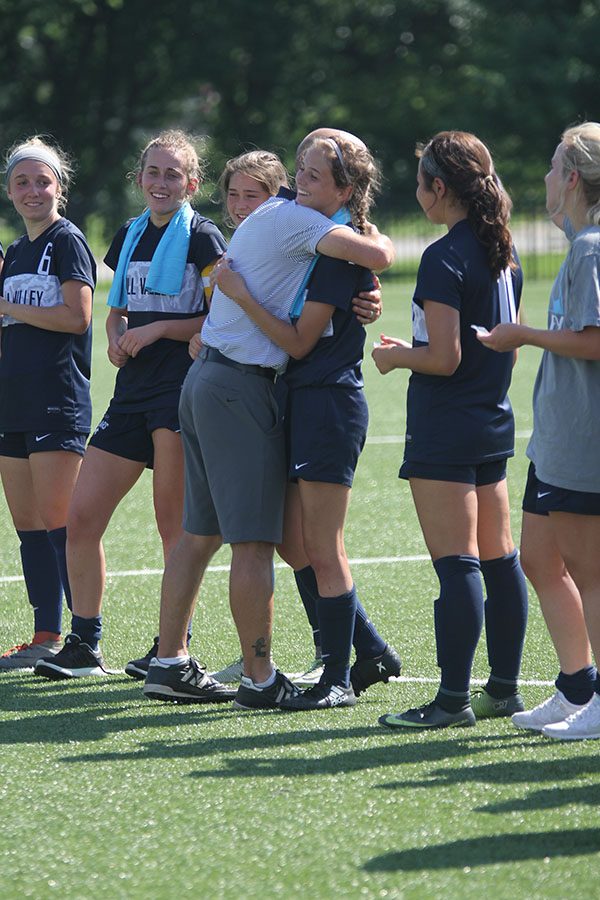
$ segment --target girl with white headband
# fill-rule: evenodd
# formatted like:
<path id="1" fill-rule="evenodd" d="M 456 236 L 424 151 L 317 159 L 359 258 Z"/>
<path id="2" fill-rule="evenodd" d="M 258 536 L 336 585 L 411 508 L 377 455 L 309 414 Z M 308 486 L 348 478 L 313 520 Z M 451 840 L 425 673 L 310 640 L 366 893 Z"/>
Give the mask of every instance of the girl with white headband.
<path id="1" fill-rule="evenodd" d="M 92 295 L 96 279 L 95 263 L 82 232 L 60 214 L 65 204 L 71 169 L 61 150 L 35 137 L 15 147 L 8 155 L 5 169 L 7 194 L 25 224 L 26 233 L 8 248 L 0 282 L 1 349 L 0 362 L 0 473 L 10 513 L 18 535 L 25 584 L 34 615 L 34 640 L 14 647 L 0 658 L 0 671 L 31 668 L 39 658 L 59 651 L 63 590 L 70 606 L 70 591 L 66 572 L 65 551 L 67 513 L 91 424 L 90 376 Z"/>

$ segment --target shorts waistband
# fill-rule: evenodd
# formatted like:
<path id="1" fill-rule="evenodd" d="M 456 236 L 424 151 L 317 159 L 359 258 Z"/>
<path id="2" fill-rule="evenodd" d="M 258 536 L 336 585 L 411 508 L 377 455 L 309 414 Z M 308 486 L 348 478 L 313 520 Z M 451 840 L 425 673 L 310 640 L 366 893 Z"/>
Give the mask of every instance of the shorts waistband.
<path id="1" fill-rule="evenodd" d="M 203 355 L 206 360 L 214 362 L 234 368 L 243 373 L 257 375 L 264 377 L 274 382 L 277 374 L 277 370 L 273 368 L 269 368 L 258 365 L 241 363 L 231 359 L 223 354 L 215 348 L 205 346 Z"/>

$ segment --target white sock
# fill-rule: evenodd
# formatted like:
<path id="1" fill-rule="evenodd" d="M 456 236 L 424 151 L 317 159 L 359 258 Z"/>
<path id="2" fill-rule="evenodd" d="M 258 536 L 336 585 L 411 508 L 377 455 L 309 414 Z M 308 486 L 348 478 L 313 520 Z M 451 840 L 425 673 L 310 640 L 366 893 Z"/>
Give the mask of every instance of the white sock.
<path id="1" fill-rule="evenodd" d="M 188 663 L 190 659 L 189 655 L 185 657 L 157 657 L 157 662 L 163 665 L 167 666 L 171 666 L 182 665 Z"/>
<path id="2" fill-rule="evenodd" d="M 276 674 L 274 669 L 272 669 L 272 673 L 266 681 L 262 682 L 257 682 L 253 681 L 254 686 L 261 689 L 266 688 L 271 686 L 275 681 Z"/>

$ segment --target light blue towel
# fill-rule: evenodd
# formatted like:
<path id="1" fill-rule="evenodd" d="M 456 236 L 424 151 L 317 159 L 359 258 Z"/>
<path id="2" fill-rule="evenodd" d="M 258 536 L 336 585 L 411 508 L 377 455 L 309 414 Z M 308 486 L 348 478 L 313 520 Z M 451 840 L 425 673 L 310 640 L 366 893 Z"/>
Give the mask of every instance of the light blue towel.
<path id="1" fill-rule="evenodd" d="M 194 212 L 189 202 L 185 202 L 171 219 L 154 253 L 150 266 L 145 288 L 148 292 L 175 296 L 180 293 L 183 281 L 189 248 L 192 220 Z M 147 225 L 151 211 L 147 208 L 141 215 L 132 221 L 126 233 L 106 305 L 113 307 L 122 308 L 127 306 L 126 280 L 129 263 L 136 247 Z"/>
<path id="2" fill-rule="evenodd" d="M 321 254 L 317 253 L 312 260 L 292 304 L 289 314 L 289 318 L 293 324 L 300 318 L 304 304 L 307 291 L 306 290 L 308 282 L 316 264 Z M 349 224 L 351 221 L 351 216 L 347 207 L 342 206 L 330 219 L 338 224 Z"/>

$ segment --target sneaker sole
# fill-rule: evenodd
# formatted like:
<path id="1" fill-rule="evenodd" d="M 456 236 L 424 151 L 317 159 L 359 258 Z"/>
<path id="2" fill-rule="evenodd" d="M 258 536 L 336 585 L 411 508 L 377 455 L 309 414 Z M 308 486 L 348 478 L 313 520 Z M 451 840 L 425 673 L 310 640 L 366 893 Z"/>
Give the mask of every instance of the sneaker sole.
<path id="1" fill-rule="evenodd" d="M 100 667 L 92 667 L 81 669 L 71 670 L 58 667 L 54 667 L 50 664 L 46 663 L 43 667 L 34 667 L 34 674 L 40 676 L 55 680 L 61 680 L 92 676 L 107 676 L 118 673 L 105 670 Z"/>
<path id="2" fill-rule="evenodd" d="M 276 704 L 254 705 L 248 705 L 240 703 L 238 700 L 234 699 L 232 703 L 232 708 L 238 710 L 254 711 L 275 710 L 279 710 L 283 708 Z"/>
<path id="3" fill-rule="evenodd" d="M 231 701 L 235 695 L 233 692 L 227 695 L 218 695 L 192 696 L 189 694 L 179 693 L 167 686 L 156 685 L 158 686 L 145 686 L 143 692 L 145 697 L 156 700 L 167 702 L 182 704 L 197 704 L 222 703 Z"/>
<path id="4" fill-rule="evenodd" d="M 413 723 L 405 721 L 399 722 L 388 722 L 386 716 L 381 716 L 378 720 L 379 724 L 392 730 L 404 730 L 402 729 L 427 731 L 455 727 L 472 727 L 476 725 L 476 720 L 463 720 L 440 724 L 430 725 L 426 725 L 419 723 Z"/>
<path id="5" fill-rule="evenodd" d="M 595 740 L 600 739 L 600 733 L 583 735 L 581 734 L 576 734 L 562 733 L 552 734 L 542 731 L 542 736 L 553 740 L 570 741 Z"/>
<path id="6" fill-rule="evenodd" d="M 530 731 L 536 733 L 541 733 L 542 729 L 547 724 L 554 724 L 552 723 L 544 723 L 544 725 L 529 725 L 513 722 L 514 727 L 520 730 Z"/>

